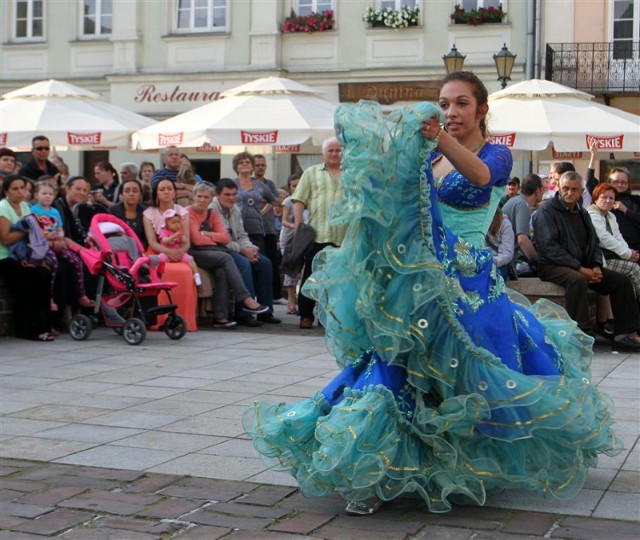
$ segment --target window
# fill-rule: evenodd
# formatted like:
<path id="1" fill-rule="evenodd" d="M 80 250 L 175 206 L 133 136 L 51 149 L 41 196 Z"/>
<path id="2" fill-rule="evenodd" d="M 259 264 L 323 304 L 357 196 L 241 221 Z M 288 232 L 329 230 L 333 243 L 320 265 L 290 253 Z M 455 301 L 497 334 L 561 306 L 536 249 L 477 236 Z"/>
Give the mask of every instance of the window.
<path id="1" fill-rule="evenodd" d="M 313 12 L 317 13 L 321 13 L 328 10 L 332 10 L 332 0 L 298 0 L 298 6 L 297 15 L 308 15 Z"/>
<path id="2" fill-rule="evenodd" d="M 227 25 L 227 0 L 176 0 L 176 26 L 175 30 L 178 32 L 206 32 L 226 29 Z"/>
<path id="3" fill-rule="evenodd" d="M 633 42 L 640 40 L 640 0 L 614 0 L 613 5 L 613 26 L 612 30 L 613 54 L 613 59 L 628 59 L 632 58 L 633 50 Z"/>
<path id="4" fill-rule="evenodd" d="M 506 11 L 506 2 L 503 0 L 459 0 L 454 3 L 457 4 L 466 11 L 476 10 L 481 7 L 487 8 L 491 7 L 498 8 L 502 3 L 504 11 Z"/>
<path id="5" fill-rule="evenodd" d="M 44 37 L 44 0 L 15 0 L 15 39 L 35 39 Z"/>
<path id="6" fill-rule="evenodd" d="M 419 0 L 379 0 L 379 8 L 380 10 L 388 8 L 397 11 L 401 10 L 404 6 L 411 8 L 412 10 L 419 6 Z"/>
<path id="7" fill-rule="evenodd" d="M 112 0 L 83 0 L 82 29 L 81 34 L 86 37 L 98 37 L 112 34 Z"/>

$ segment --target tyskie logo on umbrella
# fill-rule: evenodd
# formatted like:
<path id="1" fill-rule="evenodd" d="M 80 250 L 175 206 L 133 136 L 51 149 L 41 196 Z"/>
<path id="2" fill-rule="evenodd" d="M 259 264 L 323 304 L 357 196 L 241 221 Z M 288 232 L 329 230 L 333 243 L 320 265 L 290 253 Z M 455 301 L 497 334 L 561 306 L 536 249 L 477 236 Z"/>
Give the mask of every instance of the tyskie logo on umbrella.
<path id="1" fill-rule="evenodd" d="M 69 145 L 100 145 L 101 141 L 101 132 L 91 133 L 81 133 L 67 132 L 67 137 Z"/>
<path id="2" fill-rule="evenodd" d="M 165 146 L 178 145 L 182 144 L 183 136 L 183 132 L 171 134 L 166 134 L 158 133 L 158 144 L 161 146 Z"/>
<path id="3" fill-rule="evenodd" d="M 495 144 L 500 144 L 509 147 L 513 147 L 516 137 L 516 133 L 511 133 L 507 134 L 492 134 L 488 139 L 490 143 Z"/>
<path id="4" fill-rule="evenodd" d="M 586 143 L 588 148 L 591 142 L 595 141 L 598 149 L 603 150 L 622 150 L 623 147 L 624 135 L 608 136 L 596 136 L 586 134 Z"/>
<path id="5" fill-rule="evenodd" d="M 8 133 L 4 132 L 6 133 L 0 133 L 0 146 L 3 147 L 7 145 L 8 137 Z"/>
<path id="6" fill-rule="evenodd" d="M 250 132 L 241 130 L 241 140 L 242 144 L 276 144 L 278 136 L 278 131 L 264 132 Z"/>

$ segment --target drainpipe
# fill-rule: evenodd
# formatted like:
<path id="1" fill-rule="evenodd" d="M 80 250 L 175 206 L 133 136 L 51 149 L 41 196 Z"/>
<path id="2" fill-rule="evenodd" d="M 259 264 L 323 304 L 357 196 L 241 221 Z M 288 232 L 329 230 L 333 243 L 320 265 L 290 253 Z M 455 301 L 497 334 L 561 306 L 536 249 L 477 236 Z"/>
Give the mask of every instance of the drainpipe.
<path id="1" fill-rule="evenodd" d="M 541 18 L 542 0 L 534 0 L 535 8 L 535 33 L 534 37 L 535 45 L 534 55 L 535 57 L 534 78 L 540 78 L 541 76 Z"/>
<path id="2" fill-rule="evenodd" d="M 535 62 L 535 42 L 536 38 L 535 33 L 536 32 L 535 25 L 535 6 L 538 0 L 530 0 L 527 4 L 527 29 L 526 52 L 526 64 L 525 79 L 529 80 L 534 78 L 535 68 L 534 64 Z"/>

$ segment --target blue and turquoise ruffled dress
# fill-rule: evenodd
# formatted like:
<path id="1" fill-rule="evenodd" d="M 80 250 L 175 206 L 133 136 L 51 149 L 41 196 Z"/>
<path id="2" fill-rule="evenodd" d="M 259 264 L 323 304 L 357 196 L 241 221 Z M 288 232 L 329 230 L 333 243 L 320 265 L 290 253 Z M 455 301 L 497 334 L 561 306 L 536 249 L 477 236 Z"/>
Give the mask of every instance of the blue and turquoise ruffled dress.
<path id="1" fill-rule="evenodd" d="M 484 237 L 512 165 L 507 148 L 487 144 L 477 153 L 493 173 L 490 186 L 475 188 L 455 170 L 436 185 L 431 174 L 431 143 L 419 134 L 422 120 L 441 113 L 435 104 L 424 103 L 395 111 L 386 119 L 377 103 L 341 104 L 336 114 L 337 132 L 344 147 L 342 159 L 345 199 L 330 210 L 332 223 L 350 225 L 341 249 L 326 249 L 317 256 L 304 292 L 317 300 L 329 347 L 343 371 L 325 388 L 307 400 L 293 404 L 257 403 L 244 414 L 244 427 L 269 467 L 294 475 L 303 494 L 313 497 L 338 493 L 347 500 L 392 499 L 404 493 L 417 492 L 433 512 L 448 512 L 453 501 L 484 504 L 487 492 L 524 487 L 557 498 L 570 498 L 583 486 L 588 468 L 596 466 L 598 453 L 615 454 L 620 448 L 612 429 L 611 400 L 591 384 L 589 368 L 592 342 L 557 305 L 542 300 L 531 306 L 524 297 L 506 289 L 489 250 L 483 248 Z"/>

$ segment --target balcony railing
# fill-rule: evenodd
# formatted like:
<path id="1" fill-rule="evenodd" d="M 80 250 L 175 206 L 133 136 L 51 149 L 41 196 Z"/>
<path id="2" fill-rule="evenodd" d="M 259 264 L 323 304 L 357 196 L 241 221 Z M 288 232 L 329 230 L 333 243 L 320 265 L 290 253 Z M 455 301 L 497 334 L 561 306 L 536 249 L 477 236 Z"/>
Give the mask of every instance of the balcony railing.
<path id="1" fill-rule="evenodd" d="M 545 79 L 590 93 L 601 94 L 640 93 L 640 42 L 622 42 L 594 43 L 564 43 L 546 44 Z"/>

